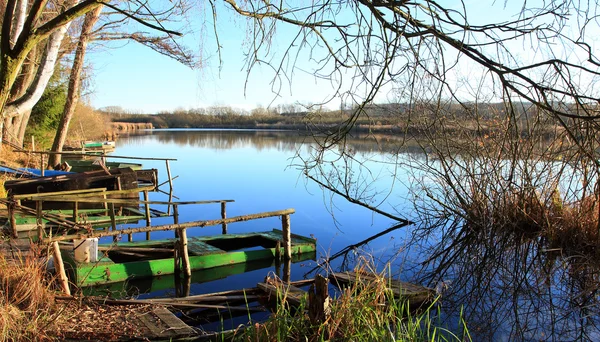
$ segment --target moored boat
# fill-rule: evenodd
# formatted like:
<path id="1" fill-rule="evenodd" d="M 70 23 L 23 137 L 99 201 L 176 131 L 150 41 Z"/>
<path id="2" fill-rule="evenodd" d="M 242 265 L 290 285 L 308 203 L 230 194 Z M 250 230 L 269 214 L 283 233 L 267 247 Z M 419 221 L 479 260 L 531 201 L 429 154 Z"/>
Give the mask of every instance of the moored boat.
<path id="1" fill-rule="evenodd" d="M 96 262 L 75 261 L 75 251 L 63 251 L 63 260 L 70 266 L 72 277 L 72 282 L 81 287 L 119 282 L 131 279 L 138 279 L 171 274 L 175 273 L 174 252 L 176 239 L 124 242 L 107 245 L 99 245 L 98 253 Z M 264 232 L 195 237 L 188 238 L 188 248 L 190 267 L 192 271 L 209 269 L 222 266 L 261 260 L 273 260 L 278 253 L 276 247 L 283 238 L 282 232 L 275 229 L 269 232 Z M 316 240 L 306 237 L 292 234 L 291 243 L 292 261 L 308 253 L 314 255 L 316 251 Z"/>
<path id="2" fill-rule="evenodd" d="M 72 172 L 85 172 L 89 171 L 102 170 L 104 165 L 107 169 L 124 168 L 130 168 L 137 171 L 142 169 L 142 164 L 136 163 L 110 162 L 103 162 L 99 159 L 95 160 L 66 160 L 64 163 L 68 164 L 69 170 Z"/>

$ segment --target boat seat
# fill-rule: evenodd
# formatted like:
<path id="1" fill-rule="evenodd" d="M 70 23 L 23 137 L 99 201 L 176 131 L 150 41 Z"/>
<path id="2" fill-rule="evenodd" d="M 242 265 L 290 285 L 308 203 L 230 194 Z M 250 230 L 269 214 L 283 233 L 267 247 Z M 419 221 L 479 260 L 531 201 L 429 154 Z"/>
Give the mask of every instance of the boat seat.
<path id="1" fill-rule="evenodd" d="M 225 251 L 201 241 L 198 239 L 193 237 L 188 239 L 188 254 L 193 256 L 202 255 L 212 254 L 225 253 Z"/>

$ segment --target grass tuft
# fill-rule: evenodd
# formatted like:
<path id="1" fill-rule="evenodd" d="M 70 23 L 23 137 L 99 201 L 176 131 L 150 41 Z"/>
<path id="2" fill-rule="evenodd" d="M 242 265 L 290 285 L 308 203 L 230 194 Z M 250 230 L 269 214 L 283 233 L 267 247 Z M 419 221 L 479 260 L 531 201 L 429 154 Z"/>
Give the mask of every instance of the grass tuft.
<path id="1" fill-rule="evenodd" d="M 235 339 L 241 341 L 421 341 L 425 340 L 436 341 L 471 341 L 465 322 L 461 321 L 460 332 L 453 332 L 439 325 L 440 312 L 436 300 L 425 308 L 415 311 L 406 300 L 395 298 L 388 284 L 386 273 L 380 273 L 373 281 L 343 289 L 337 298 L 331 301 L 331 315 L 323 322 L 313 325 L 307 313 L 309 303 L 305 297 L 298 308 L 291 308 L 286 305 L 278 305 L 276 311 L 266 322 L 251 324 Z M 283 302 L 287 295 L 284 289 L 279 295 L 279 301 Z"/>
<path id="2" fill-rule="evenodd" d="M 24 257 L 8 258 L 0 253 L 0 341 L 12 341 L 33 340 L 42 341 L 51 339 L 45 332 L 50 328 L 55 318 L 53 312 L 54 294 L 45 278 L 45 268 L 44 263 L 39 261 L 39 253 Z"/>

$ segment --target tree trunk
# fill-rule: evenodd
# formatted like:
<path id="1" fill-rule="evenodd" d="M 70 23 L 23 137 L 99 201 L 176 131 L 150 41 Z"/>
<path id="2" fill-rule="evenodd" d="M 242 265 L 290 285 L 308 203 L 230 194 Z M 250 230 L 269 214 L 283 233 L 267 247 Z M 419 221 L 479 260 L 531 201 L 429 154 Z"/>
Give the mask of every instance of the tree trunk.
<path id="1" fill-rule="evenodd" d="M 70 122 L 74 113 L 80 95 L 81 75 L 87 46 L 93 26 L 97 21 L 102 10 L 103 6 L 99 6 L 94 10 L 86 14 L 76 51 L 70 76 L 66 102 L 52 147 L 52 151 L 61 152 L 66 138 Z M 50 156 L 48 163 L 50 167 L 57 165 L 61 162 L 61 155 L 55 154 Z"/>
<path id="2" fill-rule="evenodd" d="M 18 133 L 17 137 L 19 146 L 21 146 L 22 147 L 24 142 L 26 129 L 31 115 L 32 110 L 27 110 L 20 118 L 20 124 L 18 129 Z"/>

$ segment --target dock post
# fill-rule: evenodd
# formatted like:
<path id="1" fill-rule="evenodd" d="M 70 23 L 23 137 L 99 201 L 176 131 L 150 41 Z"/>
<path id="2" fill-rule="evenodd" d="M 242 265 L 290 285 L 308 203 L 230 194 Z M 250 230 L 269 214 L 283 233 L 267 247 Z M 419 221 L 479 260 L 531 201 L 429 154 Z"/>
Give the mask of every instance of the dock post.
<path id="1" fill-rule="evenodd" d="M 191 271 L 189 259 L 187 233 L 185 228 L 181 229 L 180 229 L 179 233 L 180 237 L 180 243 L 181 253 L 180 251 L 184 272 L 184 274 L 187 278 L 191 276 Z"/>
<path id="2" fill-rule="evenodd" d="M 78 222 L 78 201 L 74 201 L 73 204 L 73 214 L 72 219 L 73 217 L 73 221 L 76 225 Z"/>
<path id="3" fill-rule="evenodd" d="M 14 238 L 18 238 L 17 225 L 16 226 L 15 212 L 16 203 L 15 205 L 14 195 L 11 192 L 11 194 L 9 194 L 9 201 L 7 207 L 8 212 L 9 222 L 11 228 L 12 234 Z"/>
<path id="4" fill-rule="evenodd" d="M 145 206 L 146 226 L 151 226 L 151 222 L 150 211 L 148 200 L 148 191 L 146 190 L 143 192 L 144 196 Z M 146 240 L 150 240 L 150 231 L 146 232 Z"/>
<path id="5" fill-rule="evenodd" d="M 178 224 L 179 222 L 178 204 L 173 204 L 173 218 L 174 224 Z M 180 237 L 178 229 L 175 229 L 174 234 L 175 234 L 175 238 L 179 238 Z"/>
<path id="6" fill-rule="evenodd" d="M 290 284 L 289 283 L 291 279 L 291 259 L 286 259 L 288 260 L 284 260 L 283 271 L 283 276 L 282 278 L 283 282 Z"/>
<path id="7" fill-rule="evenodd" d="M 166 164 L 166 170 L 170 189 L 169 192 L 169 202 L 172 202 L 173 190 L 172 178 L 170 168 L 169 160 L 165 160 Z M 171 207 L 169 204 L 167 212 L 168 216 L 170 213 Z"/>
<path id="8" fill-rule="evenodd" d="M 308 311 L 310 320 L 313 325 L 318 325 L 323 323 L 330 317 L 331 310 L 330 304 L 331 300 L 328 293 L 328 279 L 318 274 L 315 276 L 314 283 L 310 286 L 309 293 L 309 304 L 308 302 L 309 309 Z"/>
<path id="9" fill-rule="evenodd" d="M 107 197 L 106 193 L 103 193 L 103 199 L 104 199 L 103 203 L 103 207 L 105 211 L 105 215 L 108 215 L 108 205 L 106 201 L 107 199 Z"/>
<path id="10" fill-rule="evenodd" d="M 176 279 L 176 282 L 180 275 L 181 268 L 180 257 L 180 244 L 179 240 L 175 240 L 174 245 L 174 265 L 175 281 Z"/>
<path id="11" fill-rule="evenodd" d="M 42 201 L 37 199 L 36 204 L 36 223 L 37 227 L 38 243 L 42 243 L 42 242 L 44 235 L 43 227 L 42 214 Z"/>
<path id="12" fill-rule="evenodd" d="M 224 202 L 221 202 L 221 217 L 222 219 L 226 219 L 227 216 L 226 211 L 226 202 L 222 201 Z M 222 223 L 222 234 L 227 234 L 227 223 Z"/>
<path id="13" fill-rule="evenodd" d="M 39 162 L 41 163 L 40 166 L 40 173 L 41 177 L 44 177 L 44 172 L 45 168 L 44 163 L 44 154 L 42 153 L 41 152 L 40 157 L 41 161 Z"/>
<path id="14" fill-rule="evenodd" d="M 277 276 L 281 278 L 281 257 L 282 259 L 281 250 L 281 242 L 279 239 L 276 243 L 275 252 L 275 272 Z"/>
<path id="15" fill-rule="evenodd" d="M 290 220 L 290 216 L 291 215 L 287 214 L 281 216 L 282 222 L 282 232 L 283 236 L 284 252 L 284 259 L 287 260 L 291 260 L 291 237 Z"/>
<path id="16" fill-rule="evenodd" d="M 54 241 L 52 244 L 53 247 L 54 263 L 57 274 L 62 286 L 63 290 L 66 295 L 71 296 L 67 275 L 66 274 L 64 265 L 58 242 Z"/>

